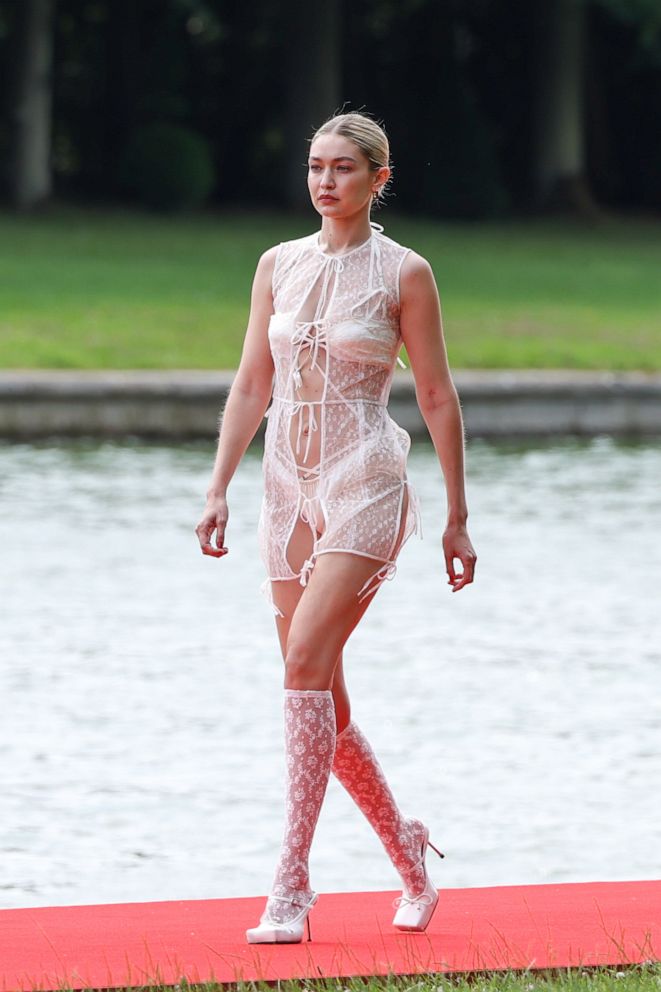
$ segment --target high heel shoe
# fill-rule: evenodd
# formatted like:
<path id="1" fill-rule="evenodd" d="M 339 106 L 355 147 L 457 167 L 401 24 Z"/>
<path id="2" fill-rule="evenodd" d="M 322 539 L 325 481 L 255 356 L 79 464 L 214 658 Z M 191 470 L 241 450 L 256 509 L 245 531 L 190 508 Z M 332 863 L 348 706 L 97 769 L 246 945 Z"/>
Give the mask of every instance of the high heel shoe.
<path id="1" fill-rule="evenodd" d="M 425 930 L 431 919 L 439 899 L 438 892 L 428 875 L 426 869 L 425 858 L 428 845 L 442 858 L 446 857 L 429 840 L 429 831 L 425 826 L 421 846 L 421 854 L 418 864 L 423 867 L 425 878 L 425 886 L 419 894 L 411 897 L 405 890 L 400 897 L 395 900 L 393 904 L 398 909 L 393 919 L 393 925 L 403 931 L 421 932 Z"/>
<path id="2" fill-rule="evenodd" d="M 307 940 L 311 940 L 311 933 L 308 915 L 318 898 L 317 894 L 312 893 L 310 900 L 301 908 L 299 913 L 290 920 L 282 923 L 272 920 L 266 910 L 257 927 L 246 930 L 246 938 L 248 943 L 298 943 L 302 941 L 303 933 L 307 926 Z M 284 897 L 273 896 L 269 897 L 295 906 L 299 905 Z"/>

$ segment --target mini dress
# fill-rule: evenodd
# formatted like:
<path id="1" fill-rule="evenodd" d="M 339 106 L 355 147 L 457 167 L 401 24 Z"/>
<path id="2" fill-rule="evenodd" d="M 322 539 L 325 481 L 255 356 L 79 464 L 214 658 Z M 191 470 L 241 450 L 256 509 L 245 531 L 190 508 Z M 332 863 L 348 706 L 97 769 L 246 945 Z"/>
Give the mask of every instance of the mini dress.
<path id="1" fill-rule="evenodd" d="M 395 559 L 404 542 L 419 529 L 419 503 L 405 472 L 411 437 L 388 414 L 387 407 L 393 375 L 402 342 L 399 325 L 399 286 L 401 266 L 409 250 L 384 235 L 381 227 L 374 224 L 368 241 L 344 253 L 331 255 L 321 250 L 318 233 L 278 245 L 272 281 L 274 308 L 267 331 L 274 364 L 274 385 L 265 434 L 263 465 L 264 491 L 258 527 L 260 550 L 268 575 L 262 587 L 277 614 L 283 615 L 273 602 L 271 583 L 296 579 L 305 587 L 319 555 L 338 551 L 374 559 L 375 569 L 358 593 L 359 601 L 375 592 L 383 581 L 395 576 Z M 287 554 L 294 529 L 301 519 L 310 526 L 313 540 L 311 554 L 296 571 Z"/>

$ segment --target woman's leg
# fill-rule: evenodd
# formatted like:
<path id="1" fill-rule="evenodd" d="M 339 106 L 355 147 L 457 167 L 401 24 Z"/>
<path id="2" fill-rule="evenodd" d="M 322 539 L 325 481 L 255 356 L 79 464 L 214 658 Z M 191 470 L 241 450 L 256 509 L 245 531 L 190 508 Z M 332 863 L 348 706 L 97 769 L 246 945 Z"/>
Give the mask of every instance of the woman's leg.
<path id="1" fill-rule="evenodd" d="M 276 617 L 276 624 L 283 660 L 286 656 L 291 621 L 305 588 L 296 579 L 272 583 L 272 599 L 283 615 Z M 341 733 L 349 724 L 351 717 L 350 702 L 344 675 L 342 653 L 340 653 L 334 670 L 331 688 L 335 710 L 337 734 Z M 312 551 L 313 542 L 309 525 L 298 522 L 288 546 L 288 557 L 290 565 L 295 571 L 299 570 Z"/>
<path id="2" fill-rule="evenodd" d="M 284 834 L 265 915 L 271 923 L 288 924 L 311 902 L 313 895 L 309 882 L 308 858 L 314 832 L 325 793 L 333 759 L 336 732 L 332 694 L 326 690 L 296 690 L 286 689 L 284 703 L 285 743 L 287 778 Z"/>
<path id="3" fill-rule="evenodd" d="M 351 713 L 340 651 L 334 668 L 331 687 L 335 709 L 337 733 L 332 771 L 352 797 L 373 827 L 401 878 L 406 893 L 411 896 L 423 891 L 426 883 L 425 869 L 419 858 L 425 829 L 419 820 L 405 818 L 400 811 L 380 765 L 369 743 L 356 724 L 351 722 Z M 290 637 L 291 622 L 304 591 L 298 580 L 274 584 L 274 599 L 285 616 L 276 619 L 283 656 L 286 660 Z M 290 561 L 293 568 L 298 569 L 311 552 L 312 539 L 308 526 L 295 529 L 289 549 Z M 404 492 L 402 514 L 395 550 L 396 556 L 403 538 L 408 502 L 408 493 Z M 370 575 L 374 572 L 374 562 L 364 558 Z M 324 559 L 323 554 L 317 561 L 316 570 Z M 356 560 L 356 556 L 342 556 Z"/>
<path id="4" fill-rule="evenodd" d="M 306 587 L 299 592 L 294 582 L 273 583 L 273 600 L 284 615 L 277 622 L 285 663 L 285 720 L 288 781 L 286 827 L 271 896 L 263 919 L 285 925 L 296 918 L 311 899 L 308 868 L 309 850 L 325 791 L 335 749 L 336 727 L 346 732 L 350 713 L 341 661 L 344 644 L 368 607 L 373 594 L 359 601 L 359 594 L 375 570 L 375 560 L 356 555 L 332 552 L 319 556 Z M 291 566 L 297 569 L 307 554 L 305 534 L 297 525 L 288 550 Z M 420 843 L 415 861 L 400 843 L 399 864 L 413 871 L 420 854 Z"/>
<path id="5" fill-rule="evenodd" d="M 349 718 L 348 702 L 342 671 L 335 677 L 344 643 L 367 607 L 369 600 L 358 603 L 358 592 L 374 568 L 374 562 L 341 554 L 342 559 L 353 558 L 352 562 L 339 562 L 329 569 L 318 560 L 308 586 L 298 594 L 292 582 L 273 583 L 273 599 L 283 614 L 277 621 L 285 662 L 285 744 L 287 775 L 285 830 L 270 896 L 260 926 L 247 932 L 249 941 L 300 938 L 300 917 L 313 898 L 309 882 L 308 858 L 314 832 L 331 770 L 337 728 L 334 698 L 330 687 L 335 683 L 340 719 L 346 724 Z M 291 551 L 305 553 L 303 535 L 297 533 Z M 329 639 L 328 630 L 335 632 Z"/>
<path id="6" fill-rule="evenodd" d="M 344 643 L 367 607 L 368 599 L 359 604 L 357 593 L 373 570 L 373 562 L 342 554 L 320 557 L 291 617 L 285 643 L 285 744 L 287 775 L 285 829 L 271 892 L 262 922 L 262 929 L 269 938 L 268 926 L 273 923 L 283 927 L 297 919 L 312 897 L 308 866 L 309 852 L 331 769 L 335 746 L 336 718 L 331 688 Z M 293 590 L 277 588 L 283 583 L 274 583 L 274 601 L 285 614 Z M 260 940 L 260 927 L 248 933 L 248 940 Z M 284 634 L 283 618 L 279 618 L 279 629 Z"/>
<path id="7" fill-rule="evenodd" d="M 407 897 L 414 897 L 424 890 L 427 879 L 421 855 L 426 831 L 424 825 L 418 820 L 404 817 L 400 811 L 379 762 L 368 741 L 354 722 L 350 722 L 343 732 L 337 735 L 332 770 L 336 777 L 355 801 L 377 834 L 400 877 Z"/>

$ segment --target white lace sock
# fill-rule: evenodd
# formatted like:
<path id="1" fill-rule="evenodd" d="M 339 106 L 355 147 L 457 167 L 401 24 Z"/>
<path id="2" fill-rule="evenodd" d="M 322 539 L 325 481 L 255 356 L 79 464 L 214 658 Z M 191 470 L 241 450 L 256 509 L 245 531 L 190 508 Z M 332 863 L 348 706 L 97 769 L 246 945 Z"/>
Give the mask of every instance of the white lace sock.
<path id="1" fill-rule="evenodd" d="M 295 690 L 285 689 L 285 747 L 287 772 L 285 822 L 284 836 L 271 892 L 262 921 L 266 919 L 276 923 L 289 923 L 312 898 L 309 880 L 308 858 L 314 832 L 326 790 L 333 760 L 336 726 L 332 692 L 323 690 Z"/>
<path id="2" fill-rule="evenodd" d="M 352 721 L 336 738 L 335 750 L 332 771 L 360 808 L 381 840 L 388 855 L 401 878 L 405 892 L 412 898 L 423 891 L 426 882 L 424 865 L 419 862 L 425 827 L 416 819 L 406 818 L 401 814 L 381 767 L 369 743 L 357 726 Z"/>

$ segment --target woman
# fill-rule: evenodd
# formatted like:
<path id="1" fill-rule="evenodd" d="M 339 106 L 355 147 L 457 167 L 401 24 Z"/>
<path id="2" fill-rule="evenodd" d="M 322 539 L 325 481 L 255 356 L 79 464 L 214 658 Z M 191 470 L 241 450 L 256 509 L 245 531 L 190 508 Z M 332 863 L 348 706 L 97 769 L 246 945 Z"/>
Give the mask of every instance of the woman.
<path id="1" fill-rule="evenodd" d="M 351 113 L 330 118 L 315 134 L 310 145 L 308 183 L 311 200 L 322 219 L 320 233 L 275 246 L 261 256 L 254 279 L 250 314 L 241 361 L 226 403 L 206 508 L 196 531 L 204 554 L 220 557 L 226 554 L 227 487 L 271 400 L 264 452 L 264 497 L 259 525 L 261 550 L 268 570 L 267 591 L 273 604 L 285 666 L 285 736 L 287 787 L 285 831 L 272 889 L 259 925 L 247 931 L 248 942 L 299 942 L 316 896 L 309 886 L 308 855 L 329 775 L 333 770 L 373 825 L 402 880 L 403 891 L 393 923 L 401 930 L 425 930 L 439 896 L 424 867 L 429 831 L 419 820 L 402 817 L 371 747 L 353 722 L 343 672 L 342 649 L 382 582 L 393 575 L 400 547 L 416 528 L 417 507 L 405 470 L 410 437 L 388 417 L 386 405 L 399 348 L 405 344 L 415 378 L 417 399 L 440 460 L 447 491 L 448 517 L 443 539 L 446 569 L 453 592 L 472 582 L 476 558 L 466 528 L 461 411 L 447 364 L 437 290 L 431 268 L 424 259 L 388 238 L 370 220 L 370 207 L 381 198 L 391 175 L 388 140 L 382 128 L 366 115 Z"/>

